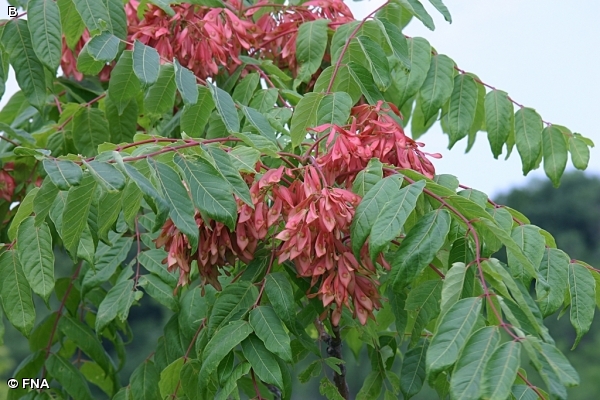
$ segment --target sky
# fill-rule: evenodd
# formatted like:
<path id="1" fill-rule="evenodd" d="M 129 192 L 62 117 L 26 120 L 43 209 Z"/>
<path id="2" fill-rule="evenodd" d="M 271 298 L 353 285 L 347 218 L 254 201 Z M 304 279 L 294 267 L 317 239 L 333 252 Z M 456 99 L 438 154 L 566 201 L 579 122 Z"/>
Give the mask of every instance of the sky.
<path id="1" fill-rule="evenodd" d="M 420 36 L 426 38 L 438 52 L 450 56 L 460 68 L 476 74 L 485 82 L 507 92 L 515 101 L 536 109 L 545 120 L 565 126 L 594 140 L 598 146 L 592 149 L 588 173 L 600 175 L 600 135 L 597 121 L 600 87 L 598 72 L 600 61 L 599 43 L 600 29 L 597 19 L 600 14 L 600 2 L 588 0 L 571 0 L 567 2 L 552 0 L 444 0 L 453 17 L 452 24 L 447 23 L 442 17 L 426 0 L 421 0 L 435 20 L 436 30 L 431 32 L 418 21 L 411 22 L 404 32 L 409 36 Z M 479 132 L 474 148 L 465 155 L 466 141 L 461 141 L 451 150 L 447 150 L 447 139 L 437 124 L 419 140 L 426 143 L 424 151 L 443 154 L 443 159 L 433 160 L 437 173 L 449 173 L 457 176 L 462 184 L 481 190 L 492 196 L 508 191 L 511 187 L 522 187 L 531 182 L 531 176 L 546 179 L 542 168 L 523 177 L 520 159 L 515 149 L 508 160 L 504 162 L 504 154 L 497 160 L 493 159 L 485 132 Z M 382 0 L 371 1 L 347 2 L 358 20 L 382 4 Z M 0 108 L 18 88 L 11 72 L 5 95 L 0 101 Z M 7 18 L 7 0 L 0 0 L 0 18 Z M 570 159 L 567 169 L 572 169 Z"/>

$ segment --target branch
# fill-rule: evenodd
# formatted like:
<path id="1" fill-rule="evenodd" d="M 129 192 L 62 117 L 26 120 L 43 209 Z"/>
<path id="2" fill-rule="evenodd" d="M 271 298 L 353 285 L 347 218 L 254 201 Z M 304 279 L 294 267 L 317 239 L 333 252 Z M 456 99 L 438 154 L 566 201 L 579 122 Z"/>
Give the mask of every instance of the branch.
<path id="1" fill-rule="evenodd" d="M 49 356 L 52 345 L 53 340 L 57 330 L 58 324 L 60 319 L 68 297 L 73 287 L 75 281 L 78 276 L 82 266 L 82 262 L 80 262 L 77 267 L 71 278 L 69 285 L 66 290 L 61 300 L 60 306 L 57 311 L 57 316 L 52 328 L 47 345 L 45 349 L 45 355 L 44 359 L 47 360 Z M 46 375 L 47 371 L 45 365 L 42 374 L 43 379 Z"/>
<path id="2" fill-rule="evenodd" d="M 518 374 L 518 375 L 527 385 L 530 388 L 538 395 L 539 399 L 546 400 L 547 400 L 545 396 L 541 393 L 538 387 L 534 385 L 528 380 L 526 376 L 519 371 Z"/>
<path id="3" fill-rule="evenodd" d="M 7 24 L 12 21 L 20 18 L 26 15 L 27 15 L 27 11 L 26 11 L 22 13 L 1 23 L 0 22 L 0 27 L 1 27 Z"/>
<path id="4" fill-rule="evenodd" d="M 4 140 L 16 147 L 20 146 L 20 144 L 19 143 L 12 140 L 5 136 L 0 134 L 0 139 L 3 140 Z"/>
<path id="5" fill-rule="evenodd" d="M 341 363 L 337 365 L 340 369 L 340 373 L 334 372 L 333 380 L 340 394 L 344 399 L 350 399 L 349 389 L 346 380 L 346 369 L 344 364 Z M 334 336 L 330 341 L 327 351 L 328 355 L 342 360 L 342 342 L 340 332 L 340 326 L 332 325 Z"/>

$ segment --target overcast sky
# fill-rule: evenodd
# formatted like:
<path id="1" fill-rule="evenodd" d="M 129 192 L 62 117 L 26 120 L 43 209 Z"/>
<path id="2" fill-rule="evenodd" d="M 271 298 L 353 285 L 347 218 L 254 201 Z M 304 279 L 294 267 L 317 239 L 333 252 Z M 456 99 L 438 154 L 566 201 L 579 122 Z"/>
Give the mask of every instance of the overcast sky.
<path id="1" fill-rule="evenodd" d="M 423 36 L 441 53 L 449 55 L 461 69 L 475 73 L 485 82 L 507 92 L 515 101 L 536 109 L 545 120 L 565 126 L 590 138 L 600 146 L 600 135 L 598 127 L 600 80 L 598 73 L 600 62 L 599 42 L 600 36 L 600 1 L 572 0 L 568 2 L 553 0 L 444 0 L 453 17 L 453 24 L 448 24 L 426 0 L 422 0 L 434 18 L 437 30 L 431 32 L 418 21 L 413 22 L 404 30 L 408 36 Z M 438 173 L 450 173 L 456 175 L 463 184 L 482 190 L 491 195 L 504 192 L 511 187 L 525 185 L 531 176 L 544 177 L 542 169 L 530 173 L 528 177 L 522 177 L 520 159 L 515 149 L 509 160 L 493 160 L 485 132 L 479 132 L 474 148 L 465 155 L 466 140 L 457 143 L 452 151 L 447 150 L 447 139 L 436 124 L 421 140 L 426 143 L 425 151 L 443 153 L 443 160 L 433 160 Z M 358 20 L 384 2 L 378 1 L 348 2 Z M 591 151 L 590 173 L 600 174 L 600 152 L 597 147 Z M 2 106 L 18 88 L 11 73 L 5 94 L 0 102 Z M 7 1 L 0 0 L 0 18 L 7 18 Z"/>

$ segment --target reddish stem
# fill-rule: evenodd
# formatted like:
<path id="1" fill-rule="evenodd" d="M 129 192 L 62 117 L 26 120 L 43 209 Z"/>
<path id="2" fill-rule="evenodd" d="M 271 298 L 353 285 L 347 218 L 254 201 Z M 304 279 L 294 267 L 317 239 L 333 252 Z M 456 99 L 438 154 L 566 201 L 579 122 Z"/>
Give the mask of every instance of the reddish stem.
<path id="1" fill-rule="evenodd" d="M 51 349 L 53 340 L 57 330 L 59 321 L 62 315 L 62 312 L 65 306 L 68 297 L 73 287 L 75 281 L 79 274 L 83 262 L 80 262 L 72 276 L 68 286 L 61 300 L 60 306 L 57 311 L 57 316 L 52 328 L 47 345 L 45 349 L 45 355 L 44 359 L 47 360 L 49 356 Z M 47 371 L 45 365 L 42 374 L 42 378 L 45 378 Z"/>

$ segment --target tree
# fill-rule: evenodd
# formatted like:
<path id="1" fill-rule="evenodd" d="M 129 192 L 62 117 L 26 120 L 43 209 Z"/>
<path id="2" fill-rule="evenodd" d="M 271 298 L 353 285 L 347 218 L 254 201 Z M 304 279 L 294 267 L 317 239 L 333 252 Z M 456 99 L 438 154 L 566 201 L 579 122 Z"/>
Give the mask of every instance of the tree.
<path id="1" fill-rule="evenodd" d="M 320 0 L 294 4 L 206 0 L 171 5 L 163 1 L 32 0 L 16 4 L 27 8 L 28 20 L 17 17 L 2 23 L 2 78 L 11 64 L 21 89 L 0 113 L 2 158 L 0 215 L 3 219 L 0 296 L 8 322 L 38 344 L 13 373 L 17 379 L 36 376 L 53 382 L 49 392 L 58 397 L 93 398 L 89 382 L 111 398 L 163 397 L 196 399 L 248 397 L 286 399 L 292 397 L 291 368 L 307 358 L 316 360 L 297 376 L 302 381 L 320 379 L 320 393 L 330 399 L 350 398 L 341 346 L 368 347 L 371 368 L 356 398 L 411 397 L 427 384 L 444 397 L 463 399 L 518 397 L 566 398 L 566 387 L 578 385 L 579 377 L 547 331 L 542 318 L 568 306 L 577 344 L 590 327 L 598 299 L 596 287 L 600 271 L 556 248 L 554 238 L 514 209 L 497 204 L 480 191 L 462 186 L 456 177 L 437 172 L 417 138 L 439 119 L 451 146 L 465 138 L 470 149 L 479 130 L 486 130 L 494 158 L 517 147 L 525 175 L 542 164 L 553 184 L 558 186 L 570 153 L 574 167 L 586 169 L 592 140 L 542 120 L 534 109 L 522 106 L 514 113 L 512 98 L 457 67 L 450 57 L 436 52 L 425 38 L 406 38 L 401 30 L 414 16 L 433 30 L 433 21 L 418 1 L 389 1 L 359 23 L 340 0 Z M 130 338 L 129 310 L 147 296 L 173 312 L 156 346 L 122 386 L 118 377 Z M 55 252 L 67 252 L 71 268 L 64 278 L 55 275 Z M 37 323 L 34 296 L 52 307 L 52 314 Z M 529 359 L 541 378 L 527 377 L 521 358 Z M 451 15 L 441 1 L 429 1 L 450 21 Z M 493 257 L 504 246 L 508 255 L 506 264 Z M 9 399 L 25 395 L 22 389 L 9 391 Z M 118 363 L 106 352 L 109 346 L 116 349 Z M 403 132 L 411 118 L 413 139 Z"/>

